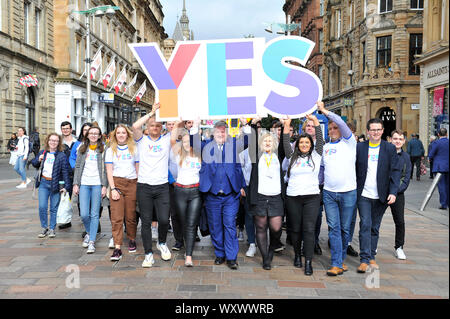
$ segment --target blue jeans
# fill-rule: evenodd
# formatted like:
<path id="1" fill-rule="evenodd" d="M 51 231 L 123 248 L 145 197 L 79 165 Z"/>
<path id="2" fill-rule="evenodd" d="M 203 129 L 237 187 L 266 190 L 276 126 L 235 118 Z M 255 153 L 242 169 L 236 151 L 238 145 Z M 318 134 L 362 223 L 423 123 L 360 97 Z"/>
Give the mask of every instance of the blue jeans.
<path id="1" fill-rule="evenodd" d="M 361 196 L 358 200 L 358 209 L 360 217 L 360 230 L 359 234 L 360 250 L 360 257 L 361 263 L 369 264 L 370 260 L 374 260 L 375 258 L 379 235 L 379 230 L 383 216 L 388 204 L 384 204 L 377 199 L 371 199 Z"/>
<path id="2" fill-rule="evenodd" d="M 101 194 L 102 186 L 98 185 L 90 186 L 92 185 L 81 185 L 79 193 L 80 213 L 81 218 L 85 227 L 86 231 L 89 235 L 90 241 L 95 241 L 97 233 L 99 221 L 99 212 L 101 204 L 102 198 Z"/>
<path id="3" fill-rule="evenodd" d="M 348 243 L 348 245 L 351 245 L 351 243 L 353 240 L 354 231 L 356 223 L 357 211 L 357 206 L 356 204 L 353 213 L 350 229 L 350 235 Z"/>
<path id="4" fill-rule="evenodd" d="M 23 182 L 26 182 L 26 173 L 25 166 L 27 161 L 25 161 L 23 160 L 24 156 L 23 155 L 18 157 L 16 163 L 14 167 L 14 169 L 20 176 Z"/>
<path id="5" fill-rule="evenodd" d="M 215 249 L 215 253 L 216 257 L 224 257 L 228 260 L 236 260 L 237 258 L 239 247 L 236 229 L 236 218 L 239 208 L 239 201 L 240 193 L 234 193 L 224 196 L 219 196 L 209 193 L 206 195 L 205 206 L 208 218 L 208 222 L 211 235 L 211 239 Z"/>
<path id="6" fill-rule="evenodd" d="M 42 228 L 48 228 L 48 203 L 50 198 L 50 229 L 54 230 L 56 226 L 57 216 L 57 212 L 60 200 L 60 192 L 52 193 L 51 188 L 51 181 L 48 181 L 42 178 L 39 187 L 38 191 L 39 209 L 39 215 Z"/>
<path id="7" fill-rule="evenodd" d="M 354 209 L 356 205 L 357 191 L 355 190 L 347 192 L 332 192 L 325 190 L 323 192 L 323 200 L 325 208 L 327 222 L 329 227 L 329 234 L 331 254 L 331 267 L 337 267 L 342 268 L 342 264 L 346 257 L 347 246 L 350 235 L 350 228 Z"/>

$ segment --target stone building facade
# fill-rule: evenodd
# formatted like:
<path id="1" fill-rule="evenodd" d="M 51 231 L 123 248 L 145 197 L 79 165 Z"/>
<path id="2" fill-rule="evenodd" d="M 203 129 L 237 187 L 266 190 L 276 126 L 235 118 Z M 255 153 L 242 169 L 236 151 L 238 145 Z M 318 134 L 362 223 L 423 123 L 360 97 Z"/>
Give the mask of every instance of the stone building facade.
<path id="1" fill-rule="evenodd" d="M 424 25 L 427 26 L 424 30 L 423 41 L 423 51 L 421 55 L 417 57 L 416 64 L 420 66 L 421 70 L 420 91 L 420 124 L 419 133 L 422 138 L 424 145 L 428 145 L 432 135 L 436 135 L 438 130 L 444 126 L 449 132 L 449 76 L 450 72 L 449 67 L 449 0 L 424 0 Z"/>
<path id="2" fill-rule="evenodd" d="M 371 118 L 377 117 L 383 120 L 385 128 L 384 138 L 394 129 L 399 129 L 410 134 L 419 132 L 420 76 L 420 68 L 414 64 L 415 56 L 422 52 L 423 16 L 423 2 L 418 0 L 326 0 L 323 24 L 324 38 L 324 68 L 323 73 L 324 101 L 327 108 L 336 112 L 355 125 L 358 134 L 366 134 L 366 122 Z"/>
<path id="3" fill-rule="evenodd" d="M 93 117 L 103 131 L 109 132 L 119 123 L 130 125 L 143 114 L 151 110 L 154 99 L 154 90 L 147 80 L 147 90 L 138 105 L 133 97 L 146 78 L 127 44 L 132 43 L 156 42 L 163 48 L 163 42 L 167 35 L 163 27 L 163 21 L 164 15 L 159 0 L 117 0 L 113 1 L 99 0 L 58 0 L 55 4 L 55 37 L 58 42 L 55 52 L 55 64 L 59 71 L 55 81 L 56 99 L 55 128 L 58 132 L 61 121 L 70 121 L 78 134 L 82 124 L 88 120 L 86 106 L 86 75 L 85 71 L 86 45 L 86 17 L 80 14 L 70 13 L 74 10 L 79 11 L 86 10 L 86 1 L 90 8 L 103 5 L 114 5 L 120 8 L 112 17 L 91 17 L 90 23 L 91 45 L 91 60 L 99 49 L 102 53 L 102 65 L 91 82 L 92 86 L 91 98 L 93 110 Z M 120 91 L 117 95 L 112 87 L 119 74 L 125 68 L 127 76 L 126 84 L 130 82 L 137 73 L 137 80 L 134 86 L 124 94 Z M 116 66 L 111 82 L 104 88 L 101 78 L 105 70 L 113 60 Z M 114 99 L 113 103 L 102 100 L 102 93 L 114 93 Z"/>
<path id="4" fill-rule="evenodd" d="M 316 45 L 307 63 L 306 67 L 317 75 L 322 81 L 323 63 L 323 26 L 324 4 L 324 0 L 313 1 L 309 0 L 286 0 L 283 10 L 286 15 L 291 15 L 291 23 L 301 24 L 300 30 L 296 30 L 291 33 L 293 35 L 300 35 L 316 43 Z"/>
<path id="5" fill-rule="evenodd" d="M 0 158 L 10 153 L 5 149 L 12 132 L 17 132 L 18 127 L 25 127 L 28 135 L 37 126 L 41 135 L 54 131 L 55 98 L 54 83 L 57 71 L 54 65 L 55 46 L 54 31 L 54 21 L 53 0 L 0 0 Z M 20 85 L 19 80 L 27 76 L 31 77 L 32 86 Z"/>

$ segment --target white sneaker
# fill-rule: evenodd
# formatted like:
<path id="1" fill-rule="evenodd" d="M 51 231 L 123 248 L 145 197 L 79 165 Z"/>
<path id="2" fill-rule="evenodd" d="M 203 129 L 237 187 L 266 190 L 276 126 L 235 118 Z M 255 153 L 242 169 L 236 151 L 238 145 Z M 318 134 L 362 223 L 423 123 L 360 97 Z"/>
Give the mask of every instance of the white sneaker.
<path id="1" fill-rule="evenodd" d="M 112 236 L 109 242 L 108 248 L 110 249 L 114 249 L 115 248 L 114 241 L 113 237 Z"/>
<path id="2" fill-rule="evenodd" d="M 18 189 L 24 189 L 28 186 L 27 185 L 26 183 L 22 183 L 17 186 L 15 187 Z"/>
<path id="3" fill-rule="evenodd" d="M 407 259 L 405 254 L 402 248 L 400 247 L 396 249 L 395 253 L 396 257 L 400 260 L 405 260 Z"/>
<path id="4" fill-rule="evenodd" d="M 165 243 L 163 244 L 158 243 L 157 245 L 157 249 L 161 252 L 161 258 L 166 261 L 170 260 L 171 259 L 171 255 L 170 251 Z"/>
<path id="5" fill-rule="evenodd" d="M 55 231 L 52 229 L 50 229 L 48 237 L 51 238 L 55 238 L 56 236 Z"/>
<path id="6" fill-rule="evenodd" d="M 28 185 L 31 181 L 28 177 L 26 180 L 26 186 L 28 186 Z"/>
<path id="7" fill-rule="evenodd" d="M 244 241 L 244 238 L 243 231 L 240 231 L 239 229 L 238 237 L 238 241 Z"/>
<path id="8" fill-rule="evenodd" d="M 246 256 L 249 257 L 254 257 L 256 253 L 256 245 L 253 243 L 251 243 L 247 252 L 246 251 Z"/>
<path id="9" fill-rule="evenodd" d="M 89 244 L 89 234 L 86 234 L 82 243 L 82 247 L 84 248 L 88 248 Z"/>
<path id="10" fill-rule="evenodd" d="M 93 241 L 90 241 L 88 245 L 87 254 L 91 254 L 95 252 L 95 245 Z"/>
<path id="11" fill-rule="evenodd" d="M 142 267 L 144 268 L 148 268 L 152 267 L 152 266 L 155 262 L 153 256 L 153 255 L 151 252 L 150 254 L 146 254 L 145 257 L 144 262 L 143 260 Z"/>
<path id="12" fill-rule="evenodd" d="M 153 227 L 152 225 L 152 241 L 157 241 L 158 239 L 158 229 L 157 227 Z"/>

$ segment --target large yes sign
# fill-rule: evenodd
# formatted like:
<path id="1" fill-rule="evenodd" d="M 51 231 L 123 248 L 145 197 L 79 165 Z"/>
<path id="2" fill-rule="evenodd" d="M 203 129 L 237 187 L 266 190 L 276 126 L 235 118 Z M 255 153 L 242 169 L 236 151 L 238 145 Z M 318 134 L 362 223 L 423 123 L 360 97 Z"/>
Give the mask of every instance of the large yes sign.
<path id="1" fill-rule="evenodd" d="M 130 44 L 130 48 L 155 89 L 156 101 L 160 101 L 159 119 L 168 120 L 182 118 L 186 120 L 198 118 L 205 119 L 234 118 L 272 115 L 278 117 L 288 115 L 294 118 L 303 116 L 315 110 L 317 101 L 322 100 L 322 86 L 318 77 L 311 71 L 287 62 L 294 61 L 304 66 L 316 44 L 307 39 L 295 36 L 276 38 L 265 44 L 265 38 L 178 42 L 170 59 L 167 63 L 156 43 Z"/>

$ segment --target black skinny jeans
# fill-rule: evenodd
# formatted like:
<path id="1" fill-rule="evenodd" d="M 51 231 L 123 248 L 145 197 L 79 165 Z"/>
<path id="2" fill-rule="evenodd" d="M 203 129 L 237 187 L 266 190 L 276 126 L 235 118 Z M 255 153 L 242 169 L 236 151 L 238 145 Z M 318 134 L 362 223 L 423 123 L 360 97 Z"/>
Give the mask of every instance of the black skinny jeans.
<path id="1" fill-rule="evenodd" d="M 288 228 L 294 248 L 294 252 L 299 255 L 301 251 L 301 238 L 303 238 L 303 248 L 306 260 L 312 260 L 314 252 L 315 238 L 315 228 L 320 206 L 320 194 L 315 195 L 295 196 L 286 196 L 286 203 L 288 222 Z"/>
<path id="2" fill-rule="evenodd" d="M 202 201 L 200 192 L 198 187 L 192 188 L 184 188 L 176 186 L 174 188 L 174 206 L 179 223 L 182 230 L 186 249 L 186 256 L 192 256 L 196 236 L 197 226 L 198 225 L 202 206 Z"/>
<path id="3" fill-rule="evenodd" d="M 151 226 L 153 217 L 154 209 L 155 208 L 157 212 L 158 226 L 158 243 L 166 243 L 169 220 L 169 184 L 167 183 L 160 185 L 150 185 L 141 183 L 137 183 L 137 200 L 139 205 L 140 217 L 142 223 L 141 228 L 142 239 L 144 247 L 145 253 L 146 254 L 152 253 L 152 231 Z"/>
<path id="4" fill-rule="evenodd" d="M 405 227 L 404 214 L 405 200 L 404 193 L 397 194 L 395 203 L 390 205 L 391 210 L 393 218 L 395 225 L 395 249 L 400 248 L 398 247 L 403 247 L 405 238 Z"/>

